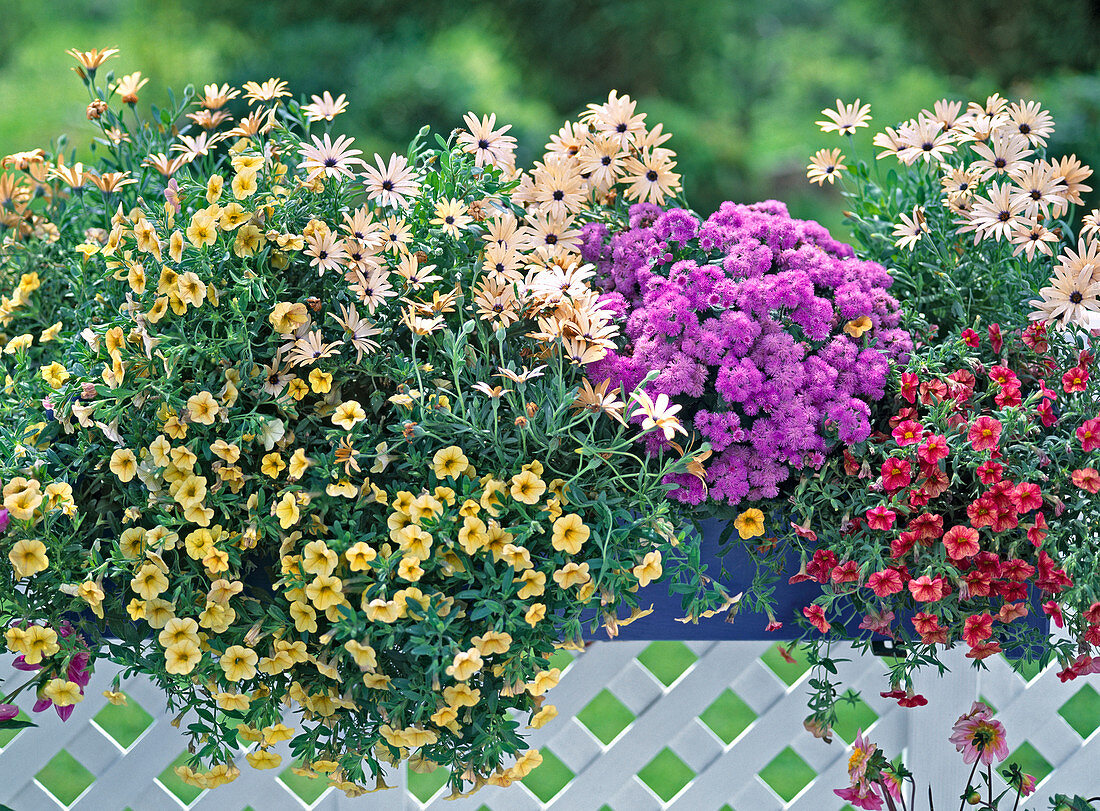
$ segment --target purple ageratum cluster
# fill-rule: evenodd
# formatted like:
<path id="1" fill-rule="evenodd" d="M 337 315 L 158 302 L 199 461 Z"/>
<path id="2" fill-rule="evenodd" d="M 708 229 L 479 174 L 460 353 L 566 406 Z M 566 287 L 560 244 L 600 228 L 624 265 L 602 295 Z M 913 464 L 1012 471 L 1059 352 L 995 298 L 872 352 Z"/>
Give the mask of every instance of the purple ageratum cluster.
<path id="1" fill-rule="evenodd" d="M 832 442 L 857 443 L 869 437 L 870 403 L 883 397 L 890 360 L 904 361 L 913 348 L 908 333 L 899 327 L 899 304 L 887 291 L 893 280 L 881 265 L 856 259 L 852 248 L 831 238 L 825 228 L 814 222 L 791 219 L 783 203 L 771 201 L 747 206 L 728 202 L 704 222 L 685 209 L 662 210 L 647 203 L 630 208 L 630 229 L 611 237 L 603 224 L 589 224 L 583 231 L 582 257 L 597 266 L 604 304 L 621 318 L 626 347 L 589 366 L 588 377 L 632 390 L 654 369 L 660 374 L 645 387 L 653 398 L 662 393 L 681 406 L 684 425 L 711 443 L 706 485 L 691 474 L 674 476 L 672 498 L 696 505 L 707 499 L 733 506 L 747 499 L 774 498 L 795 469 L 820 467 Z M 668 444 L 659 431 L 645 437 L 651 453 Z"/>

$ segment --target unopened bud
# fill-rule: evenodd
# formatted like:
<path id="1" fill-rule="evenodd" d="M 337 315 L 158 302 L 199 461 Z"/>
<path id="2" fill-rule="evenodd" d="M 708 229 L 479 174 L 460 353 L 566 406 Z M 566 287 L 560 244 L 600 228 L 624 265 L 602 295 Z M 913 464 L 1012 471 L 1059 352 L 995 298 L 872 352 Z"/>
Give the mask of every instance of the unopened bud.
<path id="1" fill-rule="evenodd" d="M 108 106 L 106 102 L 100 99 L 96 99 L 89 103 L 86 110 L 87 120 L 98 120 L 108 108 Z"/>

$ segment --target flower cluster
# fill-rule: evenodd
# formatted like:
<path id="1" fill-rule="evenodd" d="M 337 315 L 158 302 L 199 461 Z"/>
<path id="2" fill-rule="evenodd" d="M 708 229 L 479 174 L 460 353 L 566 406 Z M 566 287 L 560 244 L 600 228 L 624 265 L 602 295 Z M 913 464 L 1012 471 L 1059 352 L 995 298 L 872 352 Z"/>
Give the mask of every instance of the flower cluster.
<path id="1" fill-rule="evenodd" d="M 885 181 L 878 167 L 859 163 L 851 169 L 852 181 L 850 223 L 864 253 L 890 267 L 907 296 L 941 335 L 969 326 L 978 318 L 1019 326 L 1026 324 L 1024 304 L 1034 298 L 1031 319 L 1083 325 L 1100 317 L 1100 277 L 1096 270 L 1097 211 L 1083 218 L 1075 245 L 1072 210 L 1082 204 L 1092 170 L 1073 156 L 1046 157 L 1047 140 L 1054 131 L 1054 120 L 1035 100 L 1011 103 L 996 93 L 983 102 L 939 101 L 910 120 L 873 136 L 878 158 L 896 159 L 900 165 Z M 831 121 L 821 123 L 823 131 L 849 135 L 869 122 L 869 105 L 853 104 L 824 111 Z M 820 150 L 807 174 L 812 182 L 832 181 L 844 170 L 840 150 Z"/>
<path id="2" fill-rule="evenodd" d="M 593 147 L 622 165 L 600 177 L 579 168 L 580 155 L 547 155 L 530 174 L 515 169 L 507 128 L 469 114 L 466 129 L 429 147 L 422 132 L 406 154 L 364 162 L 352 139 L 329 131 L 344 102 L 327 95 L 300 104 L 279 80 L 207 87 L 197 101 L 184 95 L 178 132 L 158 121 L 129 125 L 112 103 L 133 105 L 143 81 L 132 76 L 105 90 L 94 82 L 101 53 L 77 55 L 118 176 L 110 189 L 85 184 L 92 170 L 66 169 L 52 210 L 64 252 L 38 255 L 57 295 L 41 307 L 19 308 L 38 289 L 38 277 L 23 273 L 4 322 L 36 326 L 5 343 L 7 386 L 0 439 L 6 531 L 0 542 L 10 564 L 0 575 L 0 617 L 7 647 L 41 672 L 33 684 L 60 712 L 79 700 L 96 656 L 106 656 L 152 677 L 190 722 L 196 759 L 179 773 L 196 786 L 213 787 L 236 777 L 239 756 L 258 769 L 280 765 L 272 746 L 291 737 L 303 770 L 355 796 L 371 774 L 381 789 L 383 765 L 409 759 L 423 768 L 446 767 L 454 792 L 522 779 L 541 760 L 515 732 L 517 712 L 536 728 L 557 714 L 543 699 L 561 674 L 549 661 L 555 647 L 577 643 L 585 606 L 614 634 L 620 606 L 640 616 L 636 592 L 679 562 L 662 481 L 695 461 L 689 453 L 655 462 L 636 452 L 639 436 L 683 429 L 675 415 L 633 386 L 595 392 L 582 372 L 616 345 L 617 327 L 579 254 L 580 226 L 625 215 L 619 196 L 658 200 L 675 185 L 659 125 L 649 132 L 628 96 L 590 107 L 584 128 Z M 642 189 L 635 162 L 658 175 L 649 191 Z M 293 729 L 283 723 L 284 702 L 301 716 Z M 42 309 L 61 323 L 40 326 Z"/>
<path id="3" fill-rule="evenodd" d="M 813 531 L 797 542 L 804 548 L 804 565 L 790 580 L 820 582 L 825 594 L 803 612 L 819 632 L 867 641 L 877 634 L 901 642 L 904 658 L 892 673 L 891 694 L 903 700 L 912 696 L 902 688 L 925 654 L 934 656 L 936 646 L 966 645 L 968 658 L 978 660 L 998 652 L 1061 662 L 1063 681 L 1100 670 L 1100 596 L 1096 592 L 1097 548 L 1100 430 L 1095 359 L 1090 351 L 1048 339 L 1044 325 L 1034 323 L 1023 332 L 1004 335 L 992 326 L 985 337 L 968 330 L 960 341 L 915 359 L 894 381 L 895 409 L 866 444 L 847 450 L 806 485 L 797 500 Z M 1045 615 L 1070 638 L 1059 642 L 1021 621 L 1034 611 Z M 839 611 L 863 616 L 858 628 L 834 624 Z"/>
<path id="4" fill-rule="evenodd" d="M 709 443 L 712 453 L 703 476 L 696 471 L 671 477 L 672 498 L 692 504 L 738 505 L 741 501 L 776 498 L 783 483 L 801 469 L 819 467 L 836 440 L 856 444 L 869 436 L 870 403 L 882 397 L 891 361 L 905 359 L 912 347 L 907 333 L 899 327 L 898 303 L 888 293 L 892 280 L 880 265 L 855 259 L 849 247 L 835 241 L 816 223 L 791 219 L 782 203 L 773 201 L 749 206 L 727 203 L 703 222 L 688 210 L 632 206 L 629 229 L 610 238 L 606 227 L 596 222 L 585 229 L 582 256 L 598 265 L 604 305 L 619 314 L 627 344 L 588 366 L 588 376 L 631 389 L 649 376 L 646 391 L 679 407 L 686 431 Z M 651 452 L 672 446 L 672 432 L 650 435 L 646 445 Z"/>

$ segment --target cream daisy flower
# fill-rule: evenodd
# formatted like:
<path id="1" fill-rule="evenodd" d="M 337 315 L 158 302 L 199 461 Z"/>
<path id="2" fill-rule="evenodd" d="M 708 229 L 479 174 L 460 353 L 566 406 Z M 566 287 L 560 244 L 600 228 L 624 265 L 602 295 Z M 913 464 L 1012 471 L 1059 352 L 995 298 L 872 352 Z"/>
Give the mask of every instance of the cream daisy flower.
<path id="1" fill-rule="evenodd" d="M 420 185 L 406 158 L 396 154 L 391 155 L 388 163 L 384 163 L 380 155 L 375 154 L 376 168 L 368 164 L 362 176 L 368 193 L 368 199 L 383 207 L 392 206 L 400 208 L 408 208 L 409 198 L 414 197 L 419 191 Z"/>
<path id="2" fill-rule="evenodd" d="M 820 149 L 815 153 L 807 167 L 807 180 L 822 187 L 825 181 L 833 184 L 837 175 L 844 169 L 842 153 L 840 149 Z"/>
<path id="3" fill-rule="evenodd" d="M 840 135 L 853 135 L 858 128 L 870 126 L 866 123 L 871 120 L 869 103 L 861 105 L 861 100 L 857 98 L 853 104 L 845 104 L 838 98 L 836 102 L 836 109 L 827 108 L 821 111 L 822 115 L 826 117 L 828 121 L 815 121 L 823 133 L 836 132 Z"/>
<path id="4" fill-rule="evenodd" d="M 313 145 L 303 144 L 299 147 L 299 153 L 304 159 L 302 165 L 307 171 L 306 181 L 310 182 L 322 174 L 332 178 L 345 177 L 349 179 L 355 177 L 351 166 L 366 166 L 365 162 L 356 156 L 363 154 L 361 150 L 349 148 L 355 139 L 341 134 L 334 143 L 326 132 L 322 139 L 312 135 Z"/>
<path id="5" fill-rule="evenodd" d="M 310 104 L 303 105 L 301 109 L 306 115 L 308 121 L 313 122 L 321 120 L 331 121 L 338 115 L 344 112 L 348 108 L 345 94 L 339 95 L 335 100 L 326 89 L 321 97 L 312 94 Z"/>
<path id="6" fill-rule="evenodd" d="M 1083 267 L 1075 273 L 1067 272 L 1061 267 L 1056 269 L 1051 279 L 1051 285 L 1040 290 L 1041 299 L 1031 302 L 1035 309 L 1029 316 L 1031 320 L 1052 321 L 1057 320 L 1064 324 L 1074 324 L 1089 327 L 1093 321 L 1100 318 L 1100 280 L 1093 280 L 1092 268 Z"/>
<path id="7" fill-rule="evenodd" d="M 463 151 L 474 155 L 476 167 L 493 166 L 498 167 L 514 163 L 515 138 L 505 134 L 511 127 L 510 123 L 495 130 L 496 116 L 492 113 L 479 119 L 472 111 L 462 116 L 467 128 L 459 132 L 457 140 Z"/>

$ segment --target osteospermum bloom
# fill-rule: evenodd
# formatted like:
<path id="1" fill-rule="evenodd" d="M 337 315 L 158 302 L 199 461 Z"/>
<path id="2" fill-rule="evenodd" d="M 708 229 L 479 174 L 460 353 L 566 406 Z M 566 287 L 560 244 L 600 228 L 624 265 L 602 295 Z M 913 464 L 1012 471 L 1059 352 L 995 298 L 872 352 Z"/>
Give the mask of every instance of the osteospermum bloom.
<path id="1" fill-rule="evenodd" d="M 836 102 L 836 109 L 828 108 L 820 111 L 829 121 L 820 121 L 814 122 L 820 127 L 822 132 L 826 133 L 835 131 L 840 135 L 852 135 L 859 127 L 866 127 L 871 119 L 869 104 L 861 104 L 861 100 L 857 98 L 853 104 L 845 104 L 838 98 Z"/>
<path id="2" fill-rule="evenodd" d="M 418 194 L 420 185 L 406 158 L 396 154 L 392 154 L 387 164 L 380 155 L 375 154 L 376 168 L 368 164 L 362 176 L 368 195 L 368 199 L 383 207 L 392 206 L 407 209 L 410 199 Z"/>
<path id="3" fill-rule="evenodd" d="M 843 158 L 841 151 L 838 147 L 837 149 L 820 149 L 814 154 L 806 168 L 808 180 L 821 186 L 827 181 L 832 184 L 840 172 L 844 169 Z"/>

